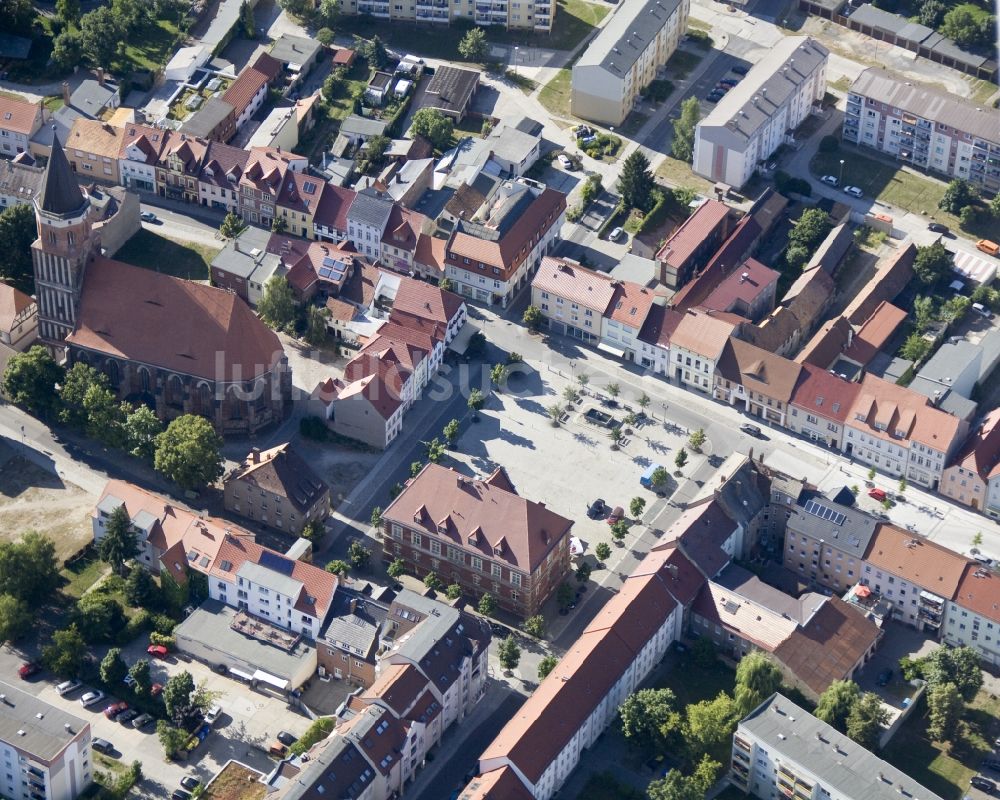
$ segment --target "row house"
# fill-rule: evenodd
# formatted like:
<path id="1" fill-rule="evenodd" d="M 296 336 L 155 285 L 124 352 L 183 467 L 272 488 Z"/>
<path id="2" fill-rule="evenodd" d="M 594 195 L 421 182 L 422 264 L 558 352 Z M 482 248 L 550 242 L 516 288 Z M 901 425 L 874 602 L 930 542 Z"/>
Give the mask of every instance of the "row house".
<path id="1" fill-rule="evenodd" d="M 92 120 L 81 117 L 74 122 L 64 147 L 65 153 L 71 167 L 77 176 L 106 183 L 118 183 L 120 179 L 118 158 L 124 131 L 100 120 Z"/>
<path id="2" fill-rule="evenodd" d="M 800 377 L 793 390 L 785 423 L 789 429 L 816 442 L 822 443 L 833 449 L 839 450 L 843 448 L 844 432 L 849 413 L 861 388 L 859 384 L 845 380 L 827 370 L 805 363 L 801 367 Z"/>
<path id="3" fill-rule="evenodd" d="M 384 266 L 403 274 L 412 273 L 419 237 L 428 233 L 431 227 L 429 220 L 423 215 L 405 208 L 393 200 L 384 183 L 378 181 L 355 194 L 346 210 L 347 238 L 358 252 L 381 262 Z M 334 218 L 339 216 L 339 202 L 335 200 Z"/>
<path id="4" fill-rule="evenodd" d="M 670 342 L 674 332 L 683 318 L 684 314 L 666 306 L 654 303 L 639 334 L 637 361 L 644 367 L 660 375 L 669 375 L 671 366 L 670 359 Z"/>
<path id="5" fill-rule="evenodd" d="M 659 280 L 670 288 L 678 289 L 685 285 L 698 271 L 704 267 L 733 229 L 734 218 L 726 204 L 718 200 L 709 199 L 700 205 L 667 239 L 657 252 L 655 258 L 659 266 Z"/>
<path id="6" fill-rule="evenodd" d="M 879 524 L 870 542 L 865 558 L 864 570 L 860 582 L 891 603 L 893 618 L 936 637 L 940 635 L 947 607 L 957 591 L 966 568 L 972 562 L 959 554 L 890 524 Z"/>
<path id="7" fill-rule="evenodd" d="M 119 176 L 120 184 L 131 191 L 155 193 L 157 189 L 156 167 L 162 156 L 168 137 L 172 135 L 171 131 L 134 123 L 130 123 L 125 128 L 118 156 Z"/>
<path id="8" fill-rule="evenodd" d="M 157 162 L 156 177 L 158 194 L 167 198 L 197 204 L 199 200 L 199 177 L 202 163 L 208 147 L 208 141 L 182 134 L 169 138 Z"/>
<path id="9" fill-rule="evenodd" d="M 1000 665 L 1000 576 L 992 570 L 978 563 L 970 562 L 966 564 L 953 600 L 947 603 L 942 631 L 944 643 L 954 647 L 967 646 L 977 651 L 983 661 L 994 667 Z"/>
<path id="10" fill-rule="evenodd" d="M 289 170 L 285 174 L 281 188 L 276 201 L 278 212 L 278 219 L 282 220 L 286 233 L 307 238 L 313 238 L 315 213 L 322 193 L 323 181 L 306 173 Z"/>
<path id="11" fill-rule="evenodd" d="M 286 174 L 290 171 L 304 173 L 308 165 L 306 158 L 275 149 L 267 148 L 251 148 L 249 157 L 239 182 L 240 196 L 240 214 L 247 223 L 270 229 L 277 213 L 277 200 L 283 186 Z"/>
<path id="12" fill-rule="evenodd" d="M 743 341 L 730 337 L 724 347 L 715 371 L 715 386 L 713 396 L 732 405 L 742 404 L 747 414 L 787 427 L 789 405 L 801 373 L 800 365 Z"/>
<path id="13" fill-rule="evenodd" d="M 214 141 L 209 141 L 199 175 L 199 199 L 201 205 L 230 213 L 240 214 L 241 209 L 239 184 L 251 154 L 246 150 Z"/>
<path id="14" fill-rule="evenodd" d="M 1000 518 L 1000 410 L 995 409 L 988 414 L 977 428 L 973 431 L 944 471 L 938 489 L 940 493 L 952 500 L 979 511 L 995 519 Z"/>
<path id="15" fill-rule="evenodd" d="M 538 269 L 544 256 L 554 248 L 565 218 L 566 195 L 549 188 L 540 190 L 520 180 L 506 184 L 477 214 L 475 219 L 459 221 L 445 251 L 446 275 L 462 296 L 505 307 Z"/>
<path id="16" fill-rule="evenodd" d="M 563 580 L 569 569 L 569 541 L 572 522 L 542 505 L 519 496 L 502 468 L 484 479 L 470 478 L 435 464 L 427 464 L 383 513 L 383 558 L 388 561 L 402 559 L 411 573 L 421 576 L 433 571 L 446 583 L 456 583 L 473 599 L 489 593 L 497 600 L 499 607 L 523 619 L 536 613 Z"/>
<path id="17" fill-rule="evenodd" d="M 330 378 L 320 384 L 311 395 L 310 404 L 336 434 L 365 443 L 379 449 L 386 449 L 401 431 L 405 409 L 403 403 L 403 380 L 397 365 L 386 358 L 376 359 L 365 376 L 353 380 Z"/>
<path id="18" fill-rule="evenodd" d="M 0 155 L 7 158 L 12 158 L 20 153 L 29 152 L 29 141 L 43 125 L 43 102 L 31 102 L 6 93 L 0 97 Z"/>
<path id="19" fill-rule="evenodd" d="M 893 477 L 904 477 L 910 482 L 932 489 L 938 489 L 946 464 L 969 430 L 966 422 L 935 407 L 925 396 L 867 373 L 861 382 L 861 387 L 848 415 L 842 452 Z"/>
<path id="20" fill-rule="evenodd" d="M 667 373 L 668 379 L 673 378 L 683 388 L 693 388 L 706 394 L 712 394 L 716 384 L 716 368 L 730 337 L 738 333 L 744 321 L 738 317 L 698 308 L 684 310 L 670 338 L 670 368 Z"/>
<path id="21" fill-rule="evenodd" d="M 283 70 L 282 63 L 267 53 L 261 53 L 251 66 L 243 70 L 237 78 L 223 94 L 221 99 L 232 106 L 234 110 L 234 119 L 232 131 L 222 131 L 219 140 L 226 142 L 249 121 L 264 103 L 269 89 L 275 82 Z"/>
<path id="22" fill-rule="evenodd" d="M 356 195 L 352 189 L 336 186 L 331 183 L 326 183 L 322 186 L 313 216 L 313 228 L 312 237 L 319 241 L 335 243 L 348 240 L 349 225 L 347 215 Z"/>

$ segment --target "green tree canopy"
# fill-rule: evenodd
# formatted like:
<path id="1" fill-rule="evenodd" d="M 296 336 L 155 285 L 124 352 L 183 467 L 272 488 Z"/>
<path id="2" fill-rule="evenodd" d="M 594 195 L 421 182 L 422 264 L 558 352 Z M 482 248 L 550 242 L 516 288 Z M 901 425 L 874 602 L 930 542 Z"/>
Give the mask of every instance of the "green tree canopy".
<path id="1" fill-rule="evenodd" d="M 0 543 L 0 594 L 8 594 L 26 603 L 31 607 L 39 606 L 49 600 L 61 581 L 54 543 L 47 537 L 32 531 L 26 534 L 18 541 Z"/>
<path id="2" fill-rule="evenodd" d="M 33 265 L 30 247 L 37 237 L 37 232 L 33 206 L 28 203 L 9 206 L 0 213 L 0 278 L 26 294 L 35 294 Z"/>
<path id="3" fill-rule="evenodd" d="M 158 607 L 160 599 L 158 587 L 149 572 L 140 566 L 136 566 L 129 574 L 125 582 L 124 591 L 126 602 L 133 607 L 149 609 Z"/>
<path id="4" fill-rule="evenodd" d="M 454 129 L 454 124 L 452 119 L 436 109 L 428 108 L 422 108 L 414 114 L 410 131 L 415 135 L 424 136 L 437 150 L 445 150 L 451 142 Z"/>
<path id="5" fill-rule="evenodd" d="M 223 474 L 223 460 L 220 452 L 222 441 L 208 420 L 197 415 L 183 415 L 171 421 L 166 430 L 157 437 L 154 464 L 155 469 L 186 489 L 199 490 L 209 485 Z"/>
<path id="6" fill-rule="evenodd" d="M 966 206 L 974 202 L 978 196 L 977 190 L 967 181 L 963 179 L 955 179 L 949 183 L 938 205 L 940 209 L 956 215 Z"/>
<path id="7" fill-rule="evenodd" d="M 846 722 L 846 732 L 849 737 L 867 749 L 873 750 L 877 747 L 882 727 L 888 722 L 889 716 L 878 695 L 870 692 L 862 694 L 853 705 Z"/>
<path id="8" fill-rule="evenodd" d="M 68 628 L 54 631 L 51 643 L 42 648 L 42 660 L 49 669 L 59 677 L 68 678 L 74 678 L 79 675 L 88 649 L 87 644 L 76 625 L 72 623 Z"/>
<path id="9" fill-rule="evenodd" d="M 497 653 L 500 664 L 503 669 L 509 671 L 515 669 L 518 665 L 520 660 L 521 652 L 513 635 L 509 635 L 500 642 L 497 649 Z"/>
<path id="10" fill-rule="evenodd" d="M 125 445 L 131 455 L 152 463 L 155 454 L 157 437 L 163 432 L 163 425 L 152 409 L 145 405 L 140 405 L 127 414 L 123 426 Z"/>
<path id="11" fill-rule="evenodd" d="M 611 546 L 606 542 L 599 542 L 595 548 L 595 556 L 602 562 L 606 561 L 611 555 Z"/>
<path id="12" fill-rule="evenodd" d="M 405 573 L 405 561 L 400 558 L 396 558 L 387 566 L 387 573 L 390 578 L 396 579 Z"/>
<path id="13" fill-rule="evenodd" d="M 540 327 L 542 320 L 542 315 L 540 310 L 537 306 L 529 305 L 525 310 L 522 316 L 522 321 L 530 330 L 535 331 Z"/>
<path id="14" fill-rule="evenodd" d="M 111 6 L 99 6 L 81 17 L 79 25 L 82 49 L 93 66 L 110 71 L 121 50 L 125 34 L 122 28 L 121 22 Z"/>
<path id="15" fill-rule="evenodd" d="M 477 609 L 480 614 L 484 616 L 490 616 L 497 610 L 497 600 L 489 593 L 484 593 L 478 602 Z"/>
<path id="16" fill-rule="evenodd" d="M 146 659 L 138 659 L 132 666 L 128 672 L 135 682 L 135 693 L 141 695 L 146 695 L 149 693 L 152 683 L 149 661 Z"/>
<path id="17" fill-rule="evenodd" d="M 87 423 L 87 412 L 84 402 L 88 392 L 93 385 L 104 388 L 108 385 L 107 377 L 85 362 L 76 362 L 65 374 L 59 393 L 62 406 L 59 413 L 59 417 L 62 422 L 78 429 L 84 429 Z"/>
<path id="18" fill-rule="evenodd" d="M 983 682 L 981 666 L 976 651 L 968 646 L 953 648 L 939 647 L 921 662 L 921 675 L 932 686 L 948 683 L 953 683 L 966 700 L 972 700 L 982 686 Z"/>
<path id="19" fill-rule="evenodd" d="M 98 545 L 98 551 L 101 559 L 110 565 L 120 575 L 124 574 L 124 566 L 126 561 L 135 557 L 139 551 L 135 535 L 128 512 L 124 504 L 116 507 L 112 512 L 105 526 L 105 532 Z"/>
<path id="20" fill-rule="evenodd" d="M 619 708 L 623 735 L 646 752 L 659 752 L 666 748 L 669 743 L 676 740 L 682 726 L 682 719 L 677 710 L 677 700 L 675 695 L 669 688 L 641 689 L 631 694 Z"/>
<path id="21" fill-rule="evenodd" d="M 350 564 L 346 561 L 339 559 L 329 561 L 325 568 L 327 572 L 340 576 L 343 576 L 348 574 L 350 570 Z"/>
<path id="22" fill-rule="evenodd" d="M 725 692 L 721 692 L 713 699 L 687 705 L 684 737 L 692 753 L 713 751 L 732 737 L 740 717 L 734 698 Z"/>
<path id="23" fill-rule="evenodd" d="M 788 237 L 790 244 L 798 244 L 805 248 L 811 255 L 828 234 L 832 227 L 829 215 L 823 210 L 819 208 L 809 208 L 802 213 Z"/>
<path id="24" fill-rule="evenodd" d="M 474 62 L 481 63 L 485 58 L 487 51 L 487 45 L 485 31 L 479 27 L 475 27 L 468 30 L 460 41 L 457 48 L 459 54 L 464 60 Z"/>
<path id="25" fill-rule="evenodd" d="M 90 644 L 113 641 L 128 622 L 121 602 L 114 596 L 98 592 L 89 592 L 78 599 L 73 619 L 85 640 Z"/>
<path id="26" fill-rule="evenodd" d="M 196 688 L 194 680 L 190 672 L 184 670 L 174 675 L 167 681 L 162 694 L 167 713 L 176 725 L 183 727 L 186 722 L 192 717 L 192 713 L 196 710 L 193 701 Z"/>
<path id="27" fill-rule="evenodd" d="M 4 390 L 11 401 L 26 408 L 33 413 L 45 416 L 58 408 L 59 398 L 55 390 L 56 384 L 62 382 L 64 375 L 64 369 L 56 363 L 44 346 L 34 345 L 25 352 L 12 355 L 8 361 L 4 376 Z"/>
<path id="28" fill-rule="evenodd" d="M 921 283 L 927 286 L 936 285 L 944 276 L 949 275 L 953 265 L 952 256 L 939 240 L 926 247 L 918 247 L 913 269 L 916 276 Z"/>
<path id="29" fill-rule="evenodd" d="M 307 343 L 315 347 L 319 347 L 326 343 L 329 337 L 328 322 L 332 314 L 328 308 L 309 305 L 306 311 L 306 326 L 303 337 Z"/>
<path id="30" fill-rule="evenodd" d="M 284 331 L 292 330 L 296 316 L 296 303 L 294 293 L 285 276 L 274 275 L 265 282 L 262 294 L 257 306 L 257 310 L 260 317 L 264 322 L 275 330 Z"/>
<path id="31" fill-rule="evenodd" d="M 781 671 L 773 661 L 761 651 L 754 650 L 742 658 L 737 666 L 734 696 L 741 717 L 749 713 L 780 688 L 782 677 Z"/>
<path id="32" fill-rule="evenodd" d="M 816 717 L 842 732 L 846 732 L 846 721 L 855 703 L 861 695 L 860 689 L 857 684 L 850 680 L 837 680 L 830 684 L 820 696 L 815 712 Z"/>
<path id="33" fill-rule="evenodd" d="M 10 594 L 0 594 L 0 645 L 6 642 L 14 642 L 30 631 L 34 623 L 34 615 L 26 602 Z"/>
<path id="34" fill-rule="evenodd" d="M 84 57 L 82 37 L 78 31 L 70 28 L 66 28 L 53 38 L 52 59 L 56 66 L 63 70 L 70 70 L 81 63 Z"/>
<path id="35" fill-rule="evenodd" d="M 626 209 L 637 208 L 646 212 L 652 204 L 652 192 L 654 185 L 653 177 L 648 158 L 637 148 L 624 161 L 618 182 L 618 187 L 623 205 Z"/>
<path id="36" fill-rule="evenodd" d="M 671 769 L 664 778 L 650 783 L 647 790 L 649 800 L 703 800 L 711 787 L 715 784 L 717 778 L 723 766 L 707 755 L 703 755 L 700 761 L 691 775 L 685 777 L 679 770 Z"/>
<path id="37" fill-rule="evenodd" d="M 101 662 L 99 671 L 101 679 L 107 686 L 118 686 L 124 679 L 128 672 L 128 668 L 122 657 L 121 650 L 116 647 L 112 647 L 107 653 Z"/>
<path id="38" fill-rule="evenodd" d="M 550 654 L 545 656 L 539 661 L 538 668 L 538 677 L 540 681 L 546 678 L 558 664 L 558 659 L 554 656 Z"/>
<path id="39" fill-rule="evenodd" d="M 945 14 L 939 31 L 942 35 L 952 39 L 961 46 L 987 45 L 993 38 L 997 19 L 987 11 L 973 3 L 964 3 L 953 8 Z"/>
<path id="40" fill-rule="evenodd" d="M 961 694 L 955 684 L 947 682 L 932 686 L 928 691 L 927 699 L 928 711 L 927 735 L 934 741 L 943 742 L 952 741 L 965 707 Z"/>
<path id="41" fill-rule="evenodd" d="M 680 115 L 673 123 L 672 154 L 674 158 L 690 163 L 693 158 L 694 136 L 696 126 L 700 118 L 700 105 L 697 97 L 690 97 L 682 102 Z"/>
<path id="42" fill-rule="evenodd" d="M 681 447 L 678 450 L 675 456 L 674 463 L 677 469 L 680 470 L 688 463 L 688 455 L 685 448 Z"/>
<path id="43" fill-rule="evenodd" d="M 226 239 L 234 239 L 245 229 L 246 225 L 242 218 L 234 212 L 230 211 L 225 216 L 219 230 L 222 237 Z"/>
<path id="44" fill-rule="evenodd" d="M 359 541 L 352 541 L 347 552 L 349 562 L 354 569 L 363 570 L 367 568 L 371 559 L 371 551 Z"/>

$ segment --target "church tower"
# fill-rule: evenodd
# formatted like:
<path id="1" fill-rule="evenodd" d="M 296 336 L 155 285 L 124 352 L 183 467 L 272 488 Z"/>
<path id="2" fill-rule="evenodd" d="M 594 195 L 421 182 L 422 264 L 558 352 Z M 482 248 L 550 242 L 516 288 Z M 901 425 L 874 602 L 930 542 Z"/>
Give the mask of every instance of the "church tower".
<path id="1" fill-rule="evenodd" d="M 41 190 L 34 199 L 38 238 L 31 246 L 39 317 L 40 340 L 59 355 L 63 355 L 65 339 L 75 328 L 86 264 L 92 256 L 100 253 L 99 241 L 92 230 L 90 201 L 81 190 L 57 136 L 53 143 Z"/>

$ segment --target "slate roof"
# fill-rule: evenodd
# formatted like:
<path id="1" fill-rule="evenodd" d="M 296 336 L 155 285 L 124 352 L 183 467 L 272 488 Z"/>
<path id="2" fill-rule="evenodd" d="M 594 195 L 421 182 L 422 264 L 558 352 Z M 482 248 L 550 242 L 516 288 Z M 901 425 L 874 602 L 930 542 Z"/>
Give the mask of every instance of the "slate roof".
<path id="1" fill-rule="evenodd" d="M 439 66 L 436 70 L 425 90 L 421 107 L 435 108 L 451 113 L 464 114 L 479 83 L 479 72 L 447 66 Z"/>
<path id="2" fill-rule="evenodd" d="M 391 197 L 372 186 L 356 194 L 347 213 L 348 220 L 374 228 L 381 234 L 385 229 L 394 208 L 394 204 Z"/>
<path id="3" fill-rule="evenodd" d="M 579 66 L 599 66 L 611 74 L 622 79 L 628 74 L 640 56 L 680 4 L 679 0 L 646 0 L 642 2 L 622 3 L 612 11 L 611 17 L 585 49 L 575 64 Z"/>
<path id="4" fill-rule="evenodd" d="M 253 452 L 225 478 L 225 482 L 238 481 L 285 498 L 301 513 L 307 512 L 329 488 L 306 461 L 286 442 L 266 450 Z"/>
<path id="5" fill-rule="evenodd" d="M 19 162 L 15 160 L 0 160 L 0 195 L 16 198 L 23 202 L 31 202 L 39 192 L 44 182 L 44 169 L 33 165 Z"/>
<path id="6" fill-rule="evenodd" d="M 36 197 L 36 202 L 41 210 L 56 215 L 67 215 L 80 211 L 85 201 L 59 140 L 55 136 L 44 177 L 41 191 Z"/>

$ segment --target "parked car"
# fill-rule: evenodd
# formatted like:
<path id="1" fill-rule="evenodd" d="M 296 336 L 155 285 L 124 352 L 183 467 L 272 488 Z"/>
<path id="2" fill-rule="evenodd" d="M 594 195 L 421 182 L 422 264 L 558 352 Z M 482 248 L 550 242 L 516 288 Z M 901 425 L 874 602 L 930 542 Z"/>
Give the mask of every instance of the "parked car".
<path id="1" fill-rule="evenodd" d="M 61 697 L 81 687 L 82 683 L 78 680 L 67 680 L 57 685 L 56 690 Z"/>
<path id="2" fill-rule="evenodd" d="M 118 716 L 116 721 L 120 724 L 128 724 L 139 716 L 139 712 L 134 709 L 128 709 L 118 715 Z"/>
<path id="3" fill-rule="evenodd" d="M 103 700 L 105 696 L 103 692 L 99 690 L 94 691 L 89 691 L 82 695 L 79 699 L 80 704 L 84 707 L 89 707 Z"/>
<path id="4" fill-rule="evenodd" d="M 839 182 L 838 178 L 834 176 L 830 175 L 823 175 L 820 180 L 824 183 L 834 187 L 838 186 Z"/>
<path id="5" fill-rule="evenodd" d="M 740 431 L 757 438 L 762 438 L 762 431 L 760 427 L 756 425 L 748 423 L 740 424 Z"/>
<path id="6" fill-rule="evenodd" d="M 613 525 L 619 521 L 624 517 L 624 511 L 622 507 L 616 506 L 611 512 L 608 517 L 607 521 L 609 525 Z"/>
<path id="7" fill-rule="evenodd" d="M 228 673 L 228 667 L 224 664 L 215 664 L 212 668 L 214 672 L 224 675 Z"/>
<path id="8" fill-rule="evenodd" d="M 713 104 L 717 103 L 721 99 L 722 95 L 720 94 L 711 94 L 705 97 L 706 102 Z"/>
<path id="9" fill-rule="evenodd" d="M 978 775 L 972 777 L 971 782 L 972 787 L 979 789 L 979 790 L 992 793 L 996 790 L 996 782 Z"/>
<path id="10" fill-rule="evenodd" d="M 131 674 L 127 674 L 123 679 L 123 683 L 131 689 L 136 686 L 137 682 Z"/>
<path id="11" fill-rule="evenodd" d="M 611 232 L 608 237 L 609 241 L 617 242 L 625 235 L 624 230 L 620 227 L 615 227 Z"/>
<path id="12" fill-rule="evenodd" d="M 150 690 L 150 695 L 153 697 L 157 697 L 162 693 L 163 689 L 163 685 L 159 683 L 152 683 Z"/>
<path id="13" fill-rule="evenodd" d="M 880 502 L 884 501 L 887 497 L 886 491 L 876 487 L 872 488 L 868 491 L 868 496 Z"/>
<path id="14" fill-rule="evenodd" d="M 737 85 L 740 79 L 729 78 L 725 78 L 721 80 L 720 79 L 719 84 L 731 88 Z"/>
<path id="15" fill-rule="evenodd" d="M 218 720 L 222 713 L 222 708 L 220 704 L 215 704 L 209 709 L 204 718 L 204 722 L 209 725 L 214 725 Z"/>
<path id="16" fill-rule="evenodd" d="M 749 72 L 749 67 L 742 65 L 736 65 L 731 68 L 731 71 L 739 75 L 744 76 Z"/>
<path id="17" fill-rule="evenodd" d="M 950 232 L 949 228 L 945 225 L 941 223 L 936 222 L 932 222 L 928 224 L 928 230 L 934 232 L 943 234 L 947 234 Z"/>
<path id="18" fill-rule="evenodd" d="M 996 771 L 1000 771 L 1000 759 L 992 758 L 986 758 L 981 761 L 980 768 L 986 768 L 991 769 Z"/>
<path id="19" fill-rule="evenodd" d="M 157 658 L 165 658 L 168 653 L 167 647 L 163 645 L 150 645 L 147 649 L 147 654 Z"/>
<path id="20" fill-rule="evenodd" d="M 981 239 L 976 242 L 976 248 L 983 252 L 993 256 L 1000 256 L 1000 245 L 991 240 Z"/>
<path id="21" fill-rule="evenodd" d="M 991 319 L 993 315 L 992 312 L 988 309 L 981 303 L 972 303 L 972 309 L 974 312 L 987 319 Z"/>
<path id="22" fill-rule="evenodd" d="M 18 674 L 21 679 L 26 679 L 36 674 L 41 670 L 40 665 L 35 662 L 25 662 L 19 667 Z"/>
<path id="23" fill-rule="evenodd" d="M 574 165 L 572 160 L 564 154 L 560 154 L 557 158 L 558 162 L 565 170 L 570 171 L 574 170 Z"/>
<path id="24" fill-rule="evenodd" d="M 603 499 L 597 499 L 590 504 L 587 514 L 590 519 L 597 519 L 607 511 L 607 508 Z"/>
<path id="25" fill-rule="evenodd" d="M 94 738 L 92 741 L 92 748 L 106 755 L 114 752 L 114 747 L 108 740 L 101 738 Z"/>
<path id="26" fill-rule="evenodd" d="M 114 703 L 105 708 L 103 713 L 106 718 L 110 720 L 115 720 L 117 716 L 128 709 L 128 703 L 124 702 L 117 702 L 119 703 Z"/>
<path id="27" fill-rule="evenodd" d="M 148 211 L 143 211 L 140 215 L 141 220 L 144 222 L 154 223 L 158 220 L 157 216 L 153 213 Z"/>
<path id="28" fill-rule="evenodd" d="M 189 800 L 192 796 L 190 793 L 182 789 L 175 789 L 172 793 L 171 800 Z"/>
<path id="29" fill-rule="evenodd" d="M 877 680 L 877 686 L 886 686 L 891 681 L 893 674 L 893 670 L 890 668 L 886 668 L 879 673 Z"/>
<path id="30" fill-rule="evenodd" d="M 139 729 L 153 722 L 155 718 L 151 715 L 147 713 L 143 713 L 133 719 L 131 724 L 134 729 Z"/>
<path id="31" fill-rule="evenodd" d="M 183 788 L 189 791 L 195 791 L 200 785 L 200 781 L 196 778 L 192 776 L 185 776 L 181 779 L 180 783 Z"/>
<path id="32" fill-rule="evenodd" d="M 859 199 L 864 197 L 863 192 L 859 187 L 853 186 L 846 186 L 843 190 L 846 194 Z"/>
<path id="33" fill-rule="evenodd" d="M 277 739 L 284 744 L 290 746 L 294 744 L 299 738 L 289 732 L 285 731 L 280 731 L 277 735 Z"/>
<path id="34" fill-rule="evenodd" d="M 713 90 L 713 92 L 719 92 L 723 94 L 729 91 L 732 87 L 721 81 L 716 84 L 716 86 Z"/>

